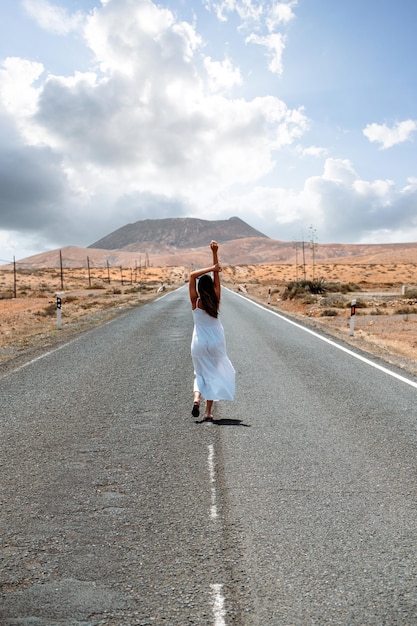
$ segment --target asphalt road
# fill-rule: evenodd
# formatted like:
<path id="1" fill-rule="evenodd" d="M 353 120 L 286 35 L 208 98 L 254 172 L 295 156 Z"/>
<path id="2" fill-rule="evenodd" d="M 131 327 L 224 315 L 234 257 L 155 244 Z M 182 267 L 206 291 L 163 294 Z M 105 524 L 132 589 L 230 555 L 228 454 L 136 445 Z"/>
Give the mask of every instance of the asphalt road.
<path id="1" fill-rule="evenodd" d="M 213 426 L 192 418 L 191 314 L 185 287 L 99 327 L 13 371 L 4 370 L 0 382 L 1 413 L 0 426 L 0 536 L 0 625 L 5 626 L 99 625 L 240 625 L 281 626 L 317 624 L 370 625 L 417 624 L 416 380 L 394 377 L 376 360 L 370 362 L 234 294 L 224 292 L 222 314 L 229 354 L 237 372 L 236 402 L 217 404 Z"/>

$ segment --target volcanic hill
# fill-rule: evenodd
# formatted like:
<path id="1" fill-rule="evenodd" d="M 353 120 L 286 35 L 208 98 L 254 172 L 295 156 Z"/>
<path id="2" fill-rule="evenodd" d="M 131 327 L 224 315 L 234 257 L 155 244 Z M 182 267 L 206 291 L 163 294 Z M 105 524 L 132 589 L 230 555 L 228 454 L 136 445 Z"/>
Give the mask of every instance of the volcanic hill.
<path id="1" fill-rule="evenodd" d="M 65 268 L 79 268 L 88 266 L 103 267 L 107 264 L 113 267 L 140 267 L 150 265 L 157 267 L 176 266 L 190 267 L 207 266 L 211 258 L 209 245 L 212 238 L 220 242 L 220 263 L 234 266 L 243 265 L 286 263 L 301 265 L 304 257 L 307 264 L 314 262 L 312 245 L 308 242 L 289 242 L 272 239 L 252 227 L 236 216 L 226 220 L 204 220 L 196 218 L 183 217 L 179 218 L 149 219 L 138 221 L 115 230 L 86 248 L 69 246 L 35 255 L 18 261 L 21 269 L 58 268 L 62 259 Z M 371 264 L 401 263 L 417 264 L 417 242 L 395 244 L 314 244 L 314 258 L 316 263 Z"/>
<path id="2" fill-rule="evenodd" d="M 233 240 L 258 237 L 270 239 L 237 217 L 232 217 L 227 220 L 215 220 L 211 221 L 195 218 L 179 218 L 148 219 L 125 225 L 90 245 L 88 248 L 114 250 L 124 250 L 134 252 L 140 252 L 144 250 L 145 244 L 165 246 L 182 249 L 202 247 L 207 245 L 213 239 L 220 243 Z"/>

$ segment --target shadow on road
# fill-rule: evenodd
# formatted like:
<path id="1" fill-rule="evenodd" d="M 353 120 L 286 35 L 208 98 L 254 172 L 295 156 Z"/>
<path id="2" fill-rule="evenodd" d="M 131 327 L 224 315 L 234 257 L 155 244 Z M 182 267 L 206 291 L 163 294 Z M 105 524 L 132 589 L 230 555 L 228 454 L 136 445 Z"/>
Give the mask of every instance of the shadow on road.
<path id="1" fill-rule="evenodd" d="M 251 425 L 247 424 L 245 424 L 242 420 L 236 419 L 221 418 L 219 419 L 214 419 L 209 421 L 205 421 L 204 419 L 196 421 L 195 423 L 198 424 L 205 424 L 209 423 L 214 425 L 217 426 L 232 426 L 251 427 Z"/>

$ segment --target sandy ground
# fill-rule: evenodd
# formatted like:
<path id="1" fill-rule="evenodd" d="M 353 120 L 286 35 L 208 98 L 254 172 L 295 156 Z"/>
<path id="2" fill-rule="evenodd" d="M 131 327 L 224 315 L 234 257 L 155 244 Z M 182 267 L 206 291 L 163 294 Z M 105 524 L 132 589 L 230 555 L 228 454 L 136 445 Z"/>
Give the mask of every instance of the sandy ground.
<path id="1" fill-rule="evenodd" d="M 288 266 L 257 266 L 233 268 L 233 286 L 249 297 L 278 311 L 291 316 L 363 350 L 412 373 L 417 375 L 417 275 L 415 266 L 394 263 L 384 265 L 339 263 L 315 266 L 315 277 L 325 277 L 325 282 L 334 290 L 322 295 L 305 294 L 293 299 L 286 299 L 285 295 L 288 282 L 295 279 Z M 357 303 L 351 336 L 351 304 L 354 299 Z M 312 267 L 308 265 L 306 273 L 307 281 L 313 278 Z M 297 277 L 300 281 L 304 276 L 299 272 Z"/>
<path id="2" fill-rule="evenodd" d="M 417 278 L 415 265 L 394 263 L 385 265 L 341 263 L 306 266 L 306 278 L 323 277 L 335 290 L 322 295 L 314 295 L 307 292 L 292 300 L 284 298 L 288 281 L 303 278 L 301 270 L 289 264 L 254 265 L 225 267 L 222 276 L 223 284 L 280 312 L 289 314 L 316 328 L 321 329 L 365 351 L 380 357 L 412 373 L 417 374 Z M 154 268 L 150 266 L 139 271 L 112 269 L 109 276 L 106 269 L 95 269 L 88 275 L 86 270 L 65 270 L 63 277 L 57 269 L 23 270 L 15 276 L 11 270 L 0 270 L 0 362 L 8 362 L 34 348 L 48 347 L 134 306 L 140 306 L 157 297 L 161 288 L 168 289 L 177 288 L 188 279 L 189 267 Z M 350 303 L 354 297 L 357 301 L 354 335 L 350 336 Z M 61 329 L 57 328 L 56 293 L 62 294 Z"/>
<path id="3" fill-rule="evenodd" d="M 65 270 L 62 283 L 60 271 L 54 270 L 25 270 L 19 273 L 15 279 L 12 271 L 0 270 L 0 363 L 10 360 L 33 348 L 48 347 L 67 339 L 74 334 L 103 322 L 133 306 L 140 306 L 157 297 L 160 289 L 171 289 L 184 282 L 184 270 L 180 268 L 148 268 L 135 275 L 129 270 L 111 270 L 110 277 L 105 269 L 93 270 L 89 277 L 86 270 Z M 57 305 L 57 293 L 61 298 L 61 328 L 58 330 Z"/>

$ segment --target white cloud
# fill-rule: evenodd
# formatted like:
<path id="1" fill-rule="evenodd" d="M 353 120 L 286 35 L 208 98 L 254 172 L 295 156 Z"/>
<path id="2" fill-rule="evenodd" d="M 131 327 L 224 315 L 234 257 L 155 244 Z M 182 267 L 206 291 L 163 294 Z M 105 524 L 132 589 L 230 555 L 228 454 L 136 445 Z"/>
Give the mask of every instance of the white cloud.
<path id="1" fill-rule="evenodd" d="M 255 22 L 259 21 L 263 15 L 265 11 L 265 4 L 267 3 L 257 1 L 247 0 L 244 0 L 235 2 L 235 9 L 241 19 L 244 23 Z"/>
<path id="2" fill-rule="evenodd" d="M 370 198 L 380 198 L 382 204 L 389 203 L 391 195 L 395 185 L 393 181 L 389 180 L 384 180 L 366 181 L 357 179 L 353 183 L 353 189 L 358 195 Z"/>
<path id="3" fill-rule="evenodd" d="M 298 145 L 296 148 L 296 152 L 299 156 L 304 157 L 314 157 L 316 158 L 326 156 L 328 152 L 327 148 L 311 145 L 313 146 L 305 147 Z"/>
<path id="4" fill-rule="evenodd" d="M 269 31 L 273 31 L 278 25 L 287 24 L 294 18 L 293 7 L 297 6 L 297 0 L 290 0 L 287 2 L 278 2 L 275 0 L 264 1 L 258 0 L 205 0 L 204 5 L 209 10 L 213 10 L 220 21 L 224 22 L 228 20 L 228 15 L 235 12 L 241 20 L 243 27 L 259 24 L 264 21 Z"/>
<path id="5" fill-rule="evenodd" d="M 417 129 L 417 120 L 410 119 L 400 122 L 398 122 L 391 128 L 384 124 L 381 125 L 374 123 L 367 125 L 363 132 L 370 142 L 376 142 L 381 144 L 381 149 L 387 149 L 404 142 L 412 140 L 412 135 Z"/>
<path id="6" fill-rule="evenodd" d="M 231 12 L 235 10 L 236 6 L 236 0 L 223 0 L 219 2 L 216 2 L 212 0 L 204 0 L 204 5 L 209 12 L 212 8 L 216 15 L 218 20 L 222 22 L 226 22 L 228 18 L 226 14 Z"/>
<path id="7" fill-rule="evenodd" d="M 85 40 L 95 53 L 98 70 L 66 76 L 47 75 L 42 65 L 18 59 L 5 63 L 3 70 L 1 100 L 27 148 L 19 157 L 27 159 L 28 168 L 15 169 L 9 191 L 19 209 L 9 214 L 9 228 L 18 229 L 19 220 L 28 229 L 48 230 L 54 241 L 59 224 L 67 240 L 75 241 L 85 243 L 86 229 L 100 221 L 105 233 L 127 221 L 156 216 L 155 205 L 177 214 L 210 214 L 213 198 L 226 195 L 235 186 L 255 182 L 273 170 L 276 153 L 302 136 L 309 126 L 303 109 L 290 109 L 278 97 L 266 96 L 249 100 L 229 96 L 230 88 L 243 82 L 241 74 L 228 58 L 221 60 L 204 57 L 201 37 L 192 25 L 177 21 L 173 13 L 146 0 L 108 0 L 106 4 L 87 18 Z M 58 206 L 64 215 L 58 220 L 54 212 Z M 35 174 L 30 181 L 25 174 L 28 170 Z"/>
<path id="8" fill-rule="evenodd" d="M 15 250 L 19 250 L 18 245 L 18 237 L 15 238 L 15 234 L 10 231 L 4 231 L 0 230 L 0 248 L 2 257 L 6 258 L 0 258 L 0 263 L 9 262 L 13 261 L 13 257 L 15 256 Z"/>
<path id="9" fill-rule="evenodd" d="M 273 233 L 276 238 L 284 240 L 300 239 L 302 232 L 306 233 L 310 225 L 314 224 L 319 242 L 371 242 L 410 241 L 417 237 L 417 179 L 410 179 L 405 187 L 398 190 L 393 182 L 389 180 L 364 181 L 356 174 L 352 165 L 348 160 L 327 159 L 321 175 L 307 178 L 302 189 L 254 186 L 249 192 L 228 199 L 229 211 L 235 206 L 240 206 L 239 215 L 267 234 Z"/>
<path id="10" fill-rule="evenodd" d="M 269 63 L 268 66 L 271 72 L 276 74 L 281 75 L 283 71 L 283 67 L 282 58 L 285 47 L 285 36 L 280 33 L 272 33 L 265 36 L 261 36 L 253 33 L 246 39 L 246 43 L 253 43 L 262 46 L 266 48 L 266 55 L 269 59 Z"/>
<path id="11" fill-rule="evenodd" d="M 191 26 L 186 28 L 180 23 L 176 23 L 174 16 L 170 10 L 159 7 L 149 0 L 109 0 L 100 11 L 96 11 L 88 18 L 85 30 L 85 34 L 88 45 L 95 54 L 103 72 L 117 72 L 132 77 L 139 68 L 151 72 L 155 65 L 154 54 L 159 61 L 163 55 L 167 66 L 161 79 L 167 74 L 167 70 L 173 71 L 172 60 L 189 58 L 190 53 L 201 41 Z"/>
<path id="12" fill-rule="evenodd" d="M 40 234 L 23 233 L 20 231 L 0 230 L 0 264 L 12 263 L 14 259 L 18 262 L 19 259 L 25 258 L 51 249 L 58 246 L 51 245 L 51 240 L 44 237 Z"/>
<path id="13" fill-rule="evenodd" d="M 227 21 L 227 15 L 235 12 L 241 20 L 238 30 L 249 30 L 253 31 L 245 38 L 246 43 L 252 43 L 264 47 L 266 51 L 266 56 L 269 60 L 268 67 L 271 72 L 280 75 L 283 71 L 282 58 L 286 40 L 284 34 L 276 31 L 279 27 L 288 25 L 294 18 L 293 7 L 297 5 L 297 0 L 286 2 L 264 2 L 248 0 L 225 0 L 218 2 L 206 0 L 205 5 L 209 10 L 213 9 L 220 21 Z"/>
<path id="14" fill-rule="evenodd" d="M 321 214 L 317 223 L 317 230 L 323 232 L 326 240 L 342 241 L 373 240 L 384 241 L 386 230 L 397 231 L 408 230 L 410 236 L 413 231 L 417 233 L 417 189 L 410 186 L 397 190 L 393 181 L 385 180 L 364 181 L 356 173 L 349 160 L 327 159 L 322 177 L 310 177 L 306 182 L 304 189 L 315 198 Z"/>
<path id="15" fill-rule="evenodd" d="M 23 6 L 28 15 L 36 21 L 41 28 L 59 35 L 66 35 L 73 31 L 79 31 L 85 18 L 81 12 L 77 12 L 70 14 L 65 8 L 58 6 L 46 0 L 23 0 Z"/>
<path id="16" fill-rule="evenodd" d="M 210 0 L 205 0 L 204 4 L 209 11 L 213 9 L 218 19 L 223 22 L 228 20 L 227 14 L 235 12 L 237 13 L 243 22 L 254 21 L 258 21 L 263 13 L 264 11 L 264 6 L 266 3 L 257 1 L 247 0 L 222 0 L 218 1 Z"/>
<path id="17" fill-rule="evenodd" d="M 40 77 L 44 70 L 42 64 L 40 63 L 14 57 L 7 57 L 0 66 L 0 101 L 6 110 L 15 114 L 17 118 L 23 119 L 34 114 L 36 110 L 37 99 L 39 91 L 32 84 Z"/>
<path id="18" fill-rule="evenodd" d="M 417 236 L 417 183 L 415 177 L 399 190 L 393 181 L 380 176 L 368 181 L 349 159 L 328 158 L 317 176 L 318 159 L 329 156 L 325 147 L 303 145 L 308 130 L 321 137 L 302 107 L 290 108 L 276 96 L 242 97 L 250 86 L 244 82 L 248 71 L 244 54 L 234 63 L 232 45 L 206 55 L 206 44 L 195 23 L 182 22 L 172 11 L 148 0 L 104 0 L 92 13 L 72 22 L 70 14 L 61 14 L 63 36 L 78 23 L 86 45 L 94 55 L 94 64 L 85 72 L 72 72 L 64 76 L 51 75 L 42 64 L 19 58 L 7 58 L 0 68 L 0 205 L 2 228 L 11 230 L 10 240 L 0 234 L 4 247 L 21 244 L 18 234 L 45 248 L 45 242 L 86 245 L 125 223 L 150 217 L 191 215 L 213 219 L 237 214 L 260 230 L 279 239 L 299 238 L 301 230 L 315 224 L 319 241 L 340 241 L 377 240 L 392 232 L 399 238 Z M 233 12 L 235 20 L 249 34 L 248 41 L 266 48 L 273 73 L 281 74 L 285 36 L 277 31 L 292 21 L 294 3 L 228 1 L 205 3 L 227 17 Z M 409 120 L 391 127 L 370 125 L 363 131 L 370 141 L 378 141 L 384 148 L 409 139 L 417 128 L 417 121 Z M 299 166 L 305 178 L 297 185 L 285 187 L 286 172 L 294 180 L 294 167 Z M 44 17 L 54 5 L 26 1 L 27 6 L 44 8 Z M 49 29 L 60 31 L 51 18 Z"/>
<path id="19" fill-rule="evenodd" d="M 346 186 L 354 182 L 357 177 L 357 175 L 350 161 L 348 160 L 330 158 L 326 160 L 324 168 L 323 179 L 337 183 L 344 183 Z"/>
<path id="20" fill-rule="evenodd" d="M 210 56 L 204 59 L 204 64 L 207 71 L 210 87 L 212 91 L 216 92 L 224 89 L 229 90 L 233 88 L 233 86 L 242 84 L 242 76 L 239 68 L 235 68 L 230 60 L 226 59 L 223 61 L 213 61 Z"/>
<path id="21" fill-rule="evenodd" d="M 297 0 L 286 3 L 283 2 L 273 3 L 272 4 L 267 12 L 266 25 L 269 32 L 273 32 L 278 26 L 283 24 L 287 24 L 293 20 L 295 16 L 293 11 L 293 7 L 297 6 Z"/>

